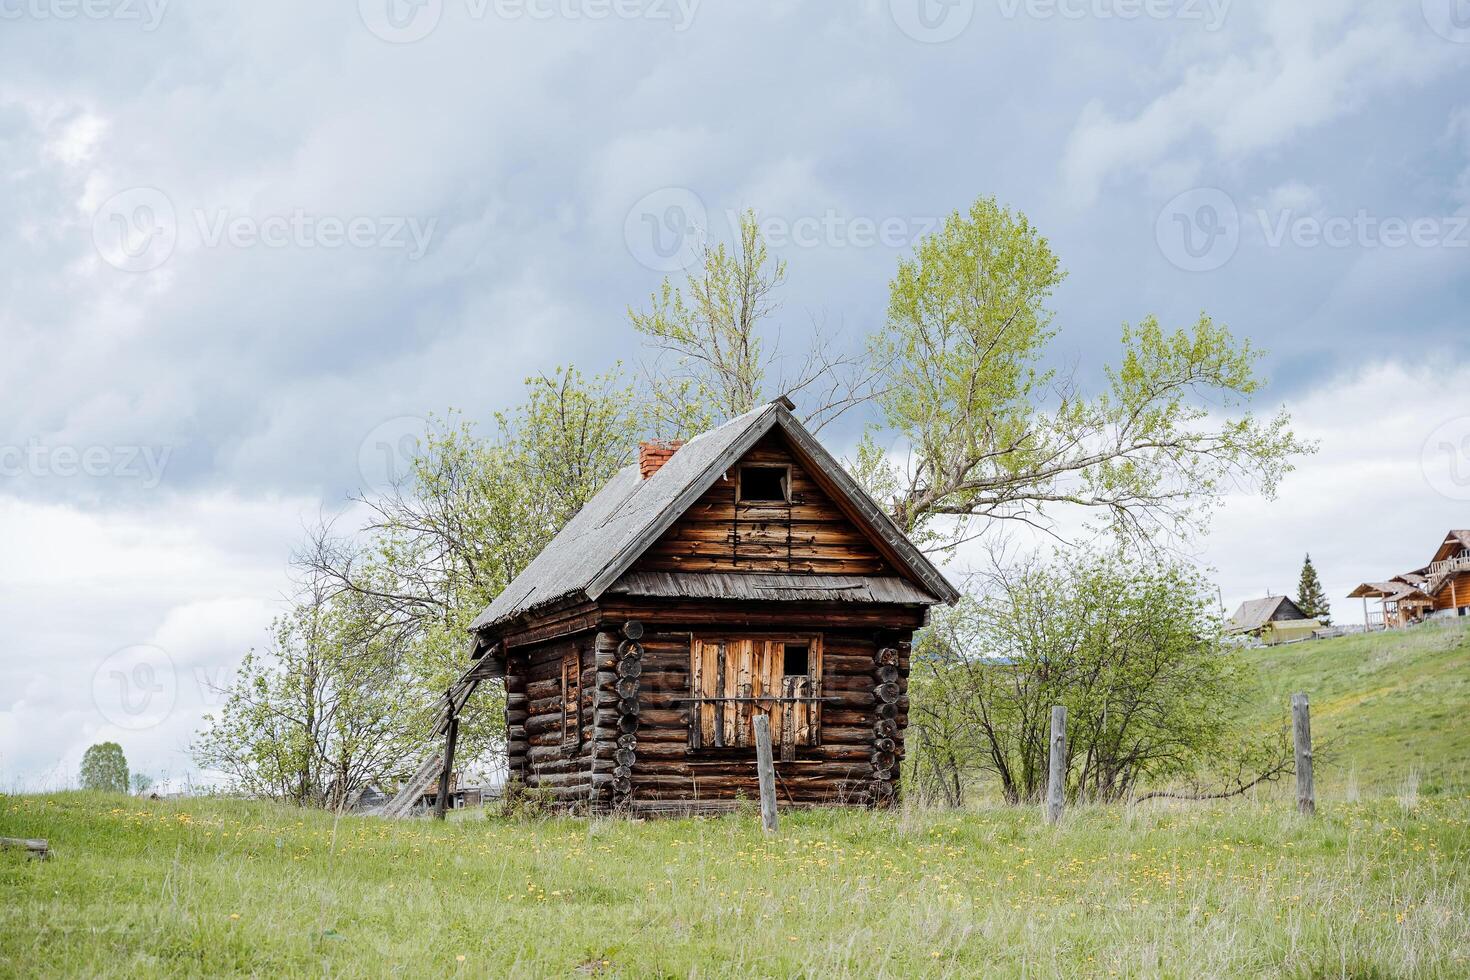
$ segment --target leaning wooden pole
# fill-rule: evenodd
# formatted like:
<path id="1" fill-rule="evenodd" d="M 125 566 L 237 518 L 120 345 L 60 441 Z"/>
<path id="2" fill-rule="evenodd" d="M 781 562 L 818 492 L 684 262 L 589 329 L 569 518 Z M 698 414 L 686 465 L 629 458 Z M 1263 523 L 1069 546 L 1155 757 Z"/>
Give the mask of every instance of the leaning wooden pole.
<path id="1" fill-rule="evenodd" d="M 758 714 L 753 721 L 756 745 L 762 823 L 764 832 L 772 834 L 777 831 L 777 813 L 775 775 L 769 717 L 764 714 Z"/>
<path id="2" fill-rule="evenodd" d="M 445 819 L 456 745 L 459 720 L 457 714 L 452 714 L 449 719 L 446 734 L 443 766 L 440 773 L 434 816 L 438 820 Z"/>
<path id="3" fill-rule="evenodd" d="M 1306 693 L 1296 693 L 1291 696 L 1293 738 L 1294 744 L 1298 811 L 1303 814 L 1312 816 L 1315 812 L 1315 797 L 1309 703 Z"/>
<path id="4" fill-rule="evenodd" d="M 1046 822 L 1057 823 L 1061 818 L 1064 806 L 1066 755 L 1066 706 L 1053 706 L 1051 710 L 1051 729 L 1048 788 L 1046 806 Z"/>

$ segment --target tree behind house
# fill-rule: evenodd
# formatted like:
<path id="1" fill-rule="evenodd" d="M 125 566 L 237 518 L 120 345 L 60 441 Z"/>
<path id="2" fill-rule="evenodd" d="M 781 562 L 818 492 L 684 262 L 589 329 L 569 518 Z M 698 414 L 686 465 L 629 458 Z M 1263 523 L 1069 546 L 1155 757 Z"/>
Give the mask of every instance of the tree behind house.
<path id="1" fill-rule="evenodd" d="M 127 794 L 129 787 L 128 765 L 121 747 L 117 742 L 105 742 L 92 745 L 85 753 L 81 764 L 79 780 L 82 789 Z"/>
<path id="2" fill-rule="evenodd" d="M 1300 576 L 1297 605 L 1306 617 L 1318 619 L 1323 625 L 1330 625 L 1331 621 L 1330 605 L 1315 567 L 1309 554 L 1305 558 Z"/>

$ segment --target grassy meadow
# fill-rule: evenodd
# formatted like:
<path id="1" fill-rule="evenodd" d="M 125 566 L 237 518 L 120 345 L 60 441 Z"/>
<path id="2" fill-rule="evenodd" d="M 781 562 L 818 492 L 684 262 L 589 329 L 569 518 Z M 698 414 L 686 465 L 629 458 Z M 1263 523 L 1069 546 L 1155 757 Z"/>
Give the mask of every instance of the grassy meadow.
<path id="1" fill-rule="evenodd" d="M 1223 803 L 1073 808 L 1059 828 L 1046 827 L 1034 810 L 986 806 L 965 811 L 819 812 L 784 814 L 780 836 L 763 839 L 754 813 L 700 821 L 508 820 L 472 812 L 445 824 L 343 817 L 235 800 L 148 801 L 83 793 L 0 797 L 0 835 L 50 838 L 56 853 L 45 862 L 0 853 L 0 976 L 291 975 L 589 976 L 1470 977 L 1470 794 L 1462 778 L 1467 632 L 1450 628 L 1393 637 L 1351 638 L 1248 653 L 1262 668 L 1262 718 L 1291 689 L 1312 693 L 1318 737 L 1335 745 L 1316 820 L 1297 816 L 1284 786 Z"/>

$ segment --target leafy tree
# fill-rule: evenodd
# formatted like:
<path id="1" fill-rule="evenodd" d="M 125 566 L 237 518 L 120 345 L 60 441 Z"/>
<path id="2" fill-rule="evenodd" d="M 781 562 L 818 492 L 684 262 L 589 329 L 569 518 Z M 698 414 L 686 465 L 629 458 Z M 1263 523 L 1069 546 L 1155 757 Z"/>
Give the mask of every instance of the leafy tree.
<path id="1" fill-rule="evenodd" d="M 418 685 L 411 663 L 382 634 L 364 630 L 354 595 L 332 595 L 319 583 L 299 596 L 290 613 L 275 622 L 272 645 L 265 653 L 247 652 L 218 712 L 205 717 L 207 727 L 192 747 L 195 760 L 200 766 L 227 774 L 239 791 L 298 804 L 338 808 L 371 783 L 383 782 L 416 765 L 428 721 L 428 697 L 414 695 Z"/>
<path id="2" fill-rule="evenodd" d="M 1299 580 L 1297 604 L 1306 617 L 1317 619 L 1325 625 L 1330 625 L 1331 619 L 1330 604 L 1309 553 L 1305 558 Z"/>
<path id="3" fill-rule="evenodd" d="M 888 506 L 899 525 L 933 549 L 952 546 L 994 519 L 1019 521 L 1054 531 L 1054 509 L 1070 505 L 1098 515 L 1101 524 L 1134 540 L 1147 540 L 1160 531 L 1185 536 L 1202 528 L 1225 486 L 1247 482 L 1270 496 L 1297 456 L 1313 448 L 1296 437 L 1284 412 L 1264 421 L 1249 414 L 1225 418 L 1259 392 L 1258 352 L 1203 315 L 1192 329 L 1166 332 L 1152 316 L 1123 331 L 1122 361 L 1107 371 L 1108 388 L 1090 399 L 1042 363 L 1055 332 L 1047 303 L 1064 276 L 1048 242 L 1023 216 L 982 198 L 965 214 L 954 213 L 939 232 L 920 243 L 913 258 L 902 260 L 892 285 L 887 328 L 870 342 L 877 362 L 887 366 L 877 399 L 885 429 L 872 432 L 858 453 L 857 472 Z"/>
<path id="4" fill-rule="evenodd" d="M 349 669 L 386 674 L 402 713 L 426 712 L 464 670 L 467 631 L 471 622 L 617 470 L 631 461 L 646 422 L 643 407 L 617 371 L 590 378 L 570 367 L 526 381 L 526 401 L 515 410 L 497 414 L 491 438 L 454 416 L 435 423 L 412 459 L 408 477 L 383 495 L 358 498 L 368 519 L 346 535 L 329 522 L 314 528 L 294 564 L 315 595 L 308 608 L 332 612 L 324 648 L 303 624 L 289 624 L 273 659 L 247 661 L 236 707 L 212 723 L 223 739 L 206 748 L 218 767 L 269 788 L 270 793 L 310 803 L 325 798 L 319 787 L 337 785 L 316 775 L 322 751 L 273 746 L 296 726 L 314 730 L 313 696 L 299 684 L 275 685 L 280 675 L 317 677 L 339 689 Z M 459 755 L 471 760 L 503 740 L 498 687 L 483 688 L 459 729 Z M 353 754 L 369 770 L 398 753 L 397 733 L 405 729 L 398 722 L 353 736 L 364 747 L 372 737 L 383 742 Z M 420 753 L 430 727 L 427 714 L 413 730 Z M 336 781 L 357 785 L 350 764 Z M 295 789 L 283 788 L 287 774 L 293 774 Z"/>
<path id="5" fill-rule="evenodd" d="M 135 793 L 142 793 L 147 791 L 153 784 L 153 778 L 140 771 L 132 773 L 130 789 Z"/>
<path id="6" fill-rule="evenodd" d="M 1246 690 L 1235 661 L 1221 655 L 1213 591 L 1191 568 L 1176 564 L 1150 565 L 1112 554 L 1045 562 L 1034 558 L 1011 567 L 998 566 L 978 583 L 980 595 L 937 615 L 935 627 L 921 634 L 914 665 L 911 768 L 932 787 L 937 774 L 951 803 L 976 776 L 993 776 L 1008 803 L 1035 802 L 1043 796 L 1047 774 L 1050 707 L 1060 704 L 1068 707 L 1067 790 L 1073 798 L 1110 801 L 1180 780 L 1225 779 L 1234 788 L 1284 771 L 1279 745 L 1267 744 L 1231 723 Z"/>
<path id="7" fill-rule="evenodd" d="M 1296 457 L 1314 448 L 1294 435 L 1284 411 L 1264 420 L 1241 411 L 1264 386 L 1255 370 L 1261 354 L 1204 315 L 1190 328 L 1167 332 L 1153 316 L 1123 329 L 1121 360 L 1106 371 L 1106 389 L 1092 396 L 1045 365 L 1056 335 L 1048 302 L 1066 276 L 1046 239 L 1021 215 L 987 198 L 954 215 L 900 264 L 891 286 L 886 328 L 870 338 L 865 357 L 837 356 L 818 339 L 792 380 L 770 381 L 782 357 L 767 340 L 786 266 L 770 259 L 753 213 L 743 215 L 736 249 L 714 244 L 680 287 L 666 280 L 646 312 L 629 311 L 632 323 L 659 356 L 648 367 L 656 429 L 665 435 L 687 436 L 783 392 L 795 398 L 814 429 L 854 407 L 874 400 L 881 418 L 860 445 L 852 469 L 904 530 L 930 550 L 945 550 L 983 531 L 994 520 L 1021 522 L 1055 532 L 1057 511 L 1069 507 L 1095 516 L 1094 525 L 1142 543 L 1163 535 L 1184 538 L 1203 529 L 1225 486 L 1252 485 L 1271 496 Z"/>
<path id="8" fill-rule="evenodd" d="M 771 320 L 779 308 L 773 296 L 786 281 L 786 262 L 771 259 L 753 211 L 742 213 L 734 250 L 721 243 L 706 246 L 702 261 L 686 274 L 682 287 L 667 279 L 650 299 L 648 311 L 627 310 L 631 322 L 657 356 L 645 369 L 651 394 L 650 422 L 657 435 L 683 439 L 750 410 L 777 395 L 786 394 L 800 401 L 805 422 L 814 431 L 871 397 L 875 373 L 858 358 L 837 354 L 818 331 L 794 373 L 771 380 L 783 361 L 779 345 L 767 336 Z"/>
<path id="9" fill-rule="evenodd" d="M 79 780 L 82 789 L 119 793 L 128 793 L 128 766 L 121 746 L 115 742 L 105 742 L 92 745 L 85 753 L 81 763 Z"/>

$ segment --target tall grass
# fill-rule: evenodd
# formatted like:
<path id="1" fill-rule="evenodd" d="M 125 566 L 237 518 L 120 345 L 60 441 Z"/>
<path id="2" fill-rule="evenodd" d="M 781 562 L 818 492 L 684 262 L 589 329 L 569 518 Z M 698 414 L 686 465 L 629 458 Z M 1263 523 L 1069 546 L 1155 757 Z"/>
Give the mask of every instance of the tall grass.
<path id="1" fill-rule="evenodd" d="M 1299 818 L 1285 797 L 1202 805 L 1077 808 L 1051 829 L 1030 809 L 783 814 L 782 834 L 766 840 L 752 816 L 654 822 L 469 819 L 442 825 L 333 816 L 222 799 L 167 803 L 69 793 L 0 799 L 0 835 L 50 837 L 55 859 L 0 858 L 0 972 L 12 975 L 378 975 L 408 971 L 473 976 L 910 976 L 1462 976 L 1470 974 L 1470 797 L 1422 796 L 1409 808 L 1391 796 L 1353 803 L 1325 800 L 1318 820 Z"/>

